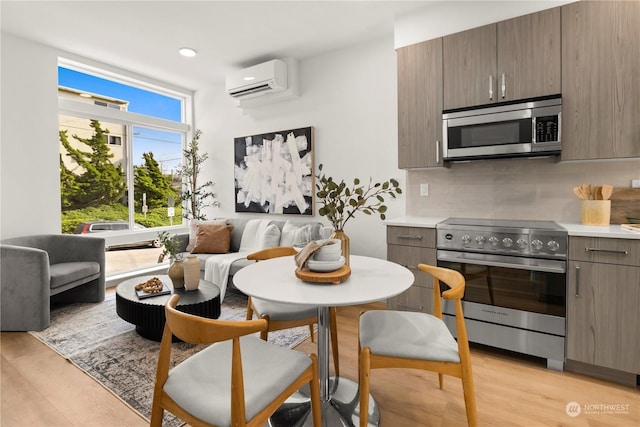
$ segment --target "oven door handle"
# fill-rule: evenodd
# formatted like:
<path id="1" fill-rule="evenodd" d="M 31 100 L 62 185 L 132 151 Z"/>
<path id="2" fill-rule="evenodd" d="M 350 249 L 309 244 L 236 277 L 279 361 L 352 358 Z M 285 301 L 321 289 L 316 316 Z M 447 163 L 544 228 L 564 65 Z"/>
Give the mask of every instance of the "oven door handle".
<path id="1" fill-rule="evenodd" d="M 545 260 L 533 258 L 516 258 L 505 256 L 447 251 L 437 250 L 437 260 L 450 262 L 488 266 L 518 269 L 563 274 L 566 272 L 566 262 L 557 260 Z"/>

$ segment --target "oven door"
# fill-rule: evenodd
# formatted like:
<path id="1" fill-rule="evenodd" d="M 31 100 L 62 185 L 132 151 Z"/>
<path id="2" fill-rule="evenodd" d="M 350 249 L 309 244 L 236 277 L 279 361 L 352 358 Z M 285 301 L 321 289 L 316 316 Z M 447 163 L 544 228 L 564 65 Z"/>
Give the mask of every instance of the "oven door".
<path id="1" fill-rule="evenodd" d="M 466 285 L 463 303 L 466 318 L 474 318 L 478 320 L 563 336 L 565 335 L 566 289 L 566 265 L 565 261 L 440 250 L 437 250 L 437 265 L 455 270 L 465 275 Z M 445 311 L 453 309 L 452 305 L 446 304 Z"/>

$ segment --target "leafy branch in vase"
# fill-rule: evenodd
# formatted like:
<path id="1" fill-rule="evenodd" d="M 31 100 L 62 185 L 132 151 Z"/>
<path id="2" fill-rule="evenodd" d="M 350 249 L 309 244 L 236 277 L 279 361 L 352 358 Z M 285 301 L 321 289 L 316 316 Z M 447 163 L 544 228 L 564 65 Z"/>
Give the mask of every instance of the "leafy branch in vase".
<path id="1" fill-rule="evenodd" d="M 379 214 L 381 220 L 386 219 L 387 206 L 383 204 L 386 196 L 396 199 L 396 195 L 403 194 L 398 181 L 392 178 L 386 181 L 374 183 L 371 177 L 367 186 L 362 185 L 360 179 L 355 178 L 352 185 L 348 187 L 344 180 L 336 181 L 333 177 L 322 174 L 316 176 L 316 195 L 321 205 L 318 212 L 320 216 L 326 216 L 336 231 L 343 231 L 345 225 L 358 211 L 368 215 Z M 319 171 L 322 173 L 323 165 L 319 164 Z"/>

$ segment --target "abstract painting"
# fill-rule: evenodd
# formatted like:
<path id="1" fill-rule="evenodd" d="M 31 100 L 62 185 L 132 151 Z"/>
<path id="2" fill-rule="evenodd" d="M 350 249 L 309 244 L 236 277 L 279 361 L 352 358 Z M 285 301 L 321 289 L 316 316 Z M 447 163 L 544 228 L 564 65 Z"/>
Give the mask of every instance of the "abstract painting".
<path id="1" fill-rule="evenodd" d="M 302 128 L 234 138 L 235 212 L 245 212 L 283 214 L 313 215 L 314 207 L 313 127 Z"/>

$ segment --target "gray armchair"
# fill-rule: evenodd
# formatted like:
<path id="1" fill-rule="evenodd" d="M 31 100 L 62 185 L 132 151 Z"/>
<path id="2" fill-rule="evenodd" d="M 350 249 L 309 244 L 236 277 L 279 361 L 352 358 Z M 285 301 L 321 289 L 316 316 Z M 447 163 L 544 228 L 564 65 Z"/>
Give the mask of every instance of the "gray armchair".
<path id="1" fill-rule="evenodd" d="M 102 302 L 105 297 L 105 240 L 101 238 L 61 234 L 59 235 L 36 235 L 19 237 L 2 240 L 0 244 L 0 286 L 1 316 L 0 330 L 5 331 L 38 331 L 48 328 L 50 321 L 50 303 L 89 302 Z"/>

